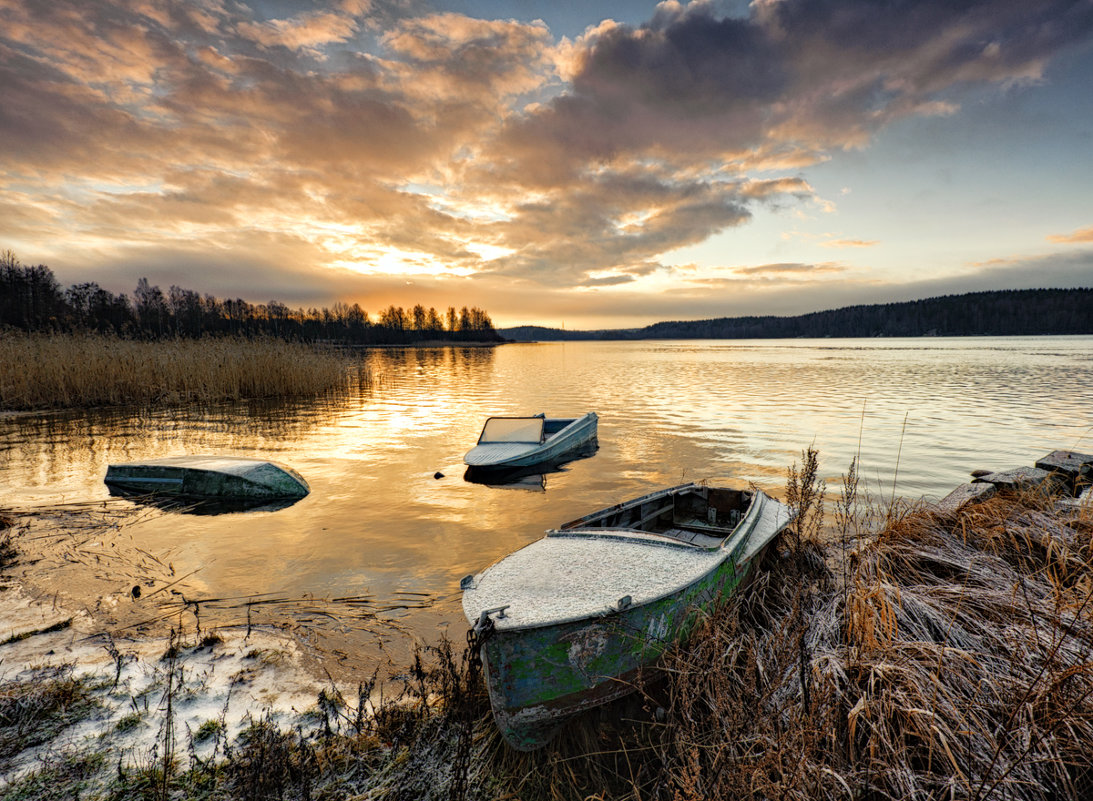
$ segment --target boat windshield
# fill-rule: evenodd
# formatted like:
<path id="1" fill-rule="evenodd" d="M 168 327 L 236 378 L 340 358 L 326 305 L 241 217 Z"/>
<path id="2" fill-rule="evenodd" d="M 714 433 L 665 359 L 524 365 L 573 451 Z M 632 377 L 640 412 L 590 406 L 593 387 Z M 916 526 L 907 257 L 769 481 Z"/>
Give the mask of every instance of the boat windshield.
<path id="1" fill-rule="evenodd" d="M 544 421 L 543 417 L 533 417 L 529 418 L 491 418 L 487 420 L 479 440 L 479 444 L 492 443 L 538 443 L 542 441 Z"/>

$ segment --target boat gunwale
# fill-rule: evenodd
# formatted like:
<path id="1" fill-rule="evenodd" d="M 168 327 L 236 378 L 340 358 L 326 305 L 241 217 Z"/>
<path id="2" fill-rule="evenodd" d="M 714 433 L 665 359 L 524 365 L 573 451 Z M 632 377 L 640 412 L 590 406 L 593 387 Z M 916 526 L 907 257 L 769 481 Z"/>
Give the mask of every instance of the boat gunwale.
<path id="1" fill-rule="evenodd" d="M 549 530 L 545 536 L 555 539 L 569 539 L 582 540 L 597 539 L 623 541 L 652 546 L 670 547 L 703 552 L 714 552 L 722 549 L 723 545 L 707 547 L 688 542 L 663 534 L 631 528 L 614 527 L 610 528 L 581 528 L 562 530 Z"/>
<path id="2" fill-rule="evenodd" d="M 733 530 L 733 534 L 725 538 L 726 542 L 743 528 L 748 525 L 747 537 L 741 536 L 740 540 L 730 551 L 725 544 L 716 549 L 709 549 L 710 553 L 718 553 L 719 558 L 712 560 L 710 567 L 686 584 L 677 586 L 656 596 L 632 604 L 622 609 L 607 607 L 598 612 L 569 616 L 539 623 L 498 627 L 499 620 L 492 618 L 495 632 L 499 635 L 511 634 L 556 626 L 565 625 L 583 620 L 592 620 L 605 618 L 614 615 L 622 615 L 655 603 L 684 590 L 689 586 L 698 583 L 723 567 L 726 561 L 746 544 L 769 497 L 763 491 L 754 491 L 747 511 L 741 521 Z M 676 487 L 651 493 L 643 498 L 651 498 L 680 488 Z M 555 529 L 547 532 L 547 537 L 553 537 L 556 530 L 564 537 L 568 532 Z M 655 547 L 662 543 L 644 542 L 640 544 Z M 747 564 L 753 557 L 739 562 L 740 565 Z M 481 612 L 472 620 L 468 619 L 473 626 Z M 693 483 L 680 487 L 701 487 Z M 782 529 L 780 527 L 771 538 L 772 541 Z M 483 575 L 494 565 L 490 565 L 479 575 Z M 620 529 L 604 529 L 605 532 Z M 760 553 L 766 546 L 755 551 Z M 609 511 L 615 507 L 610 507 L 603 512 Z M 738 565 L 734 562 L 734 571 Z M 630 502 L 619 506 L 627 506 Z M 466 618 L 466 606 L 464 612 Z"/>
<path id="3" fill-rule="evenodd" d="M 589 522 L 603 516 L 620 512 L 633 507 L 647 502 L 656 498 L 680 494 L 685 490 L 698 489 L 711 489 L 708 485 L 701 484 L 697 482 L 690 482 L 654 491 L 645 495 L 604 508 L 567 522 L 547 532 L 548 537 L 554 531 L 560 532 L 581 527 L 586 527 Z"/>

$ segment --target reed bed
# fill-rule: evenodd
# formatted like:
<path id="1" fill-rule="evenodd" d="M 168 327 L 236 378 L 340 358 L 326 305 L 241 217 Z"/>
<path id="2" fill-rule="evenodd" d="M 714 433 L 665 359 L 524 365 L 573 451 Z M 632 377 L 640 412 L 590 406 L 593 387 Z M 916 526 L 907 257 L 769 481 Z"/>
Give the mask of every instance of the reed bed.
<path id="1" fill-rule="evenodd" d="M 158 404 L 209 403 L 257 398 L 320 395 L 371 382 L 359 362 L 333 351 L 320 351 L 308 345 L 269 339 L 214 338 L 144 342 L 90 334 L 40 334 L 0 333 L 0 409 L 23 410 L 134 404 Z"/>

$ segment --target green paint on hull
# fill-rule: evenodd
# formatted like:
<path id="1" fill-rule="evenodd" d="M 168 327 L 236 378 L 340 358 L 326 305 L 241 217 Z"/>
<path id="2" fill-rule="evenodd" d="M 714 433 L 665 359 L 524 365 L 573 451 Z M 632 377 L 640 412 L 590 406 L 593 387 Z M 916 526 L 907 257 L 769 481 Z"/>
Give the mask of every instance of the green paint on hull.
<path id="1" fill-rule="evenodd" d="M 699 581 L 661 599 L 596 618 L 540 627 L 493 632 L 481 650 L 495 719 L 506 741 L 518 750 L 531 750 L 543 746 L 567 717 L 633 691 L 631 681 L 640 668 L 655 664 L 670 645 L 688 638 L 702 615 L 722 606 L 748 574 L 751 562 L 738 566 L 731 557 Z"/>

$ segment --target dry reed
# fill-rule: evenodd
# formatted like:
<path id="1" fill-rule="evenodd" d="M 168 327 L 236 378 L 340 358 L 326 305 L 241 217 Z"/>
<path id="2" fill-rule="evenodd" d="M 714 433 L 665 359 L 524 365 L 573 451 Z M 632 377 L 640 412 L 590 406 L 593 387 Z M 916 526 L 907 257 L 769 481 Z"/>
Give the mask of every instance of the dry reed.
<path id="1" fill-rule="evenodd" d="M 815 559 L 800 559 L 816 545 L 807 542 L 792 562 L 764 574 L 754 591 L 716 619 L 669 663 L 672 676 L 668 723 L 653 741 L 663 758 L 661 790 L 676 799 L 770 797 L 785 799 L 886 798 L 1044 799 L 1090 797 L 1093 784 L 1093 596 L 1091 592 L 1091 526 L 1087 518 L 1057 513 L 1048 498 L 1008 494 L 950 516 L 923 506 L 893 518 L 871 542 L 852 554 L 845 586 Z"/>
<path id="2" fill-rule="evenodd" d="M 206 403 L 268 397 L 307 396 L 348 389 L 356 381 L 367 383 L 369 378 L 353 360 L 332 351 L 319 351 L 307 345 L 276 340 L 215 338 L 146 342 L 86 334 L 55 335 L 0 333 L 0 409 L 16 410 L 158 403 Z"/>

